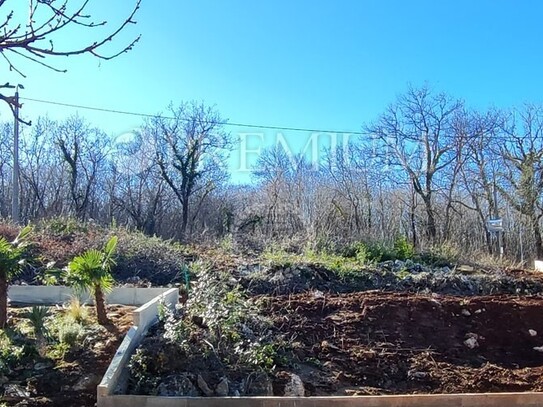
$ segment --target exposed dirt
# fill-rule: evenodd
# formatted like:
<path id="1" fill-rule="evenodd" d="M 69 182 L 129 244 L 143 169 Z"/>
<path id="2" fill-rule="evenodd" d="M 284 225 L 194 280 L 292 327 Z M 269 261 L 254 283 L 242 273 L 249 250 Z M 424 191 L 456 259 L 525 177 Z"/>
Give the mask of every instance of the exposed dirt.
<path id="1" fill-rule="evenodd" d="M 16 383 L 29 393 L 30 397 L 19 398 L 15 397 L 0 397 L 0 400 L 11 406 L 67 406 L 79 407 L 94 406 L 96 402 L 96 386 L 105 372 L 124 335 L 132 323 L 132 312 L 135 307 L 114 305 L 108 305 L 108 316 L 112 324 L 105 327 L 96 327 L 83 344 L 67 352 L 62 360 L 56 360 L 55 363 L 45 368 L 36 369 L 36 363 L 39 359 L 29 361 L 25 366 L 19 366 L 11 373 L 7 375 L 8 383 Z M 22 309 L 11 309 L 12 323 L 17 323 L 17 315 L 21 314 Z M 49 359 L 45 364 L 51 364 Z"/>
<path id="2" fill-rule="evenodd" d="M 228 382 L 227 395 L 290 395 L 313 396 L 338 395 L 543 391 L 543 296 L 480 296 L 464 297 L 377 292 L 330 294 L 316 291 L 286 296 L 264 296 L 257 299 L 264 307 L 262 312 L 272 320 L 271 337 L 274 341 L 274 369 L 263 369 L 237 364 L 227 364 L 211 351 L 184 350 L 176 344 L 164 340 L 164 328 L 156 327 L 140 346 L 147 375 L 143 386 L 130 392 L 145 394 L 149 391 L 171 396 L 177 395 L 192 396 L 218 395 L 221 382 Z M 198 326 L 186 339 L 191 347 L 202 343 L 201 334 L 206 327 L 196 320 Z"/>
<path id="3" fill-rule="evenodd" d="M 543 353 L 533 349 L 543 345 L 543 299 L 539 297 L 523 297 L 501 296 L 464 298 L 434 295 L 426 296 L 386 293 L 361 293 L 342 295 L 306 294 L 269 298 L 269 310 L 277 330 L 290 338 L 292 363 L 281 369 L 299 375 L 304 382 L 306 395 L 345 395 L 368 394 L 476 392 L 543 391 Z"/>

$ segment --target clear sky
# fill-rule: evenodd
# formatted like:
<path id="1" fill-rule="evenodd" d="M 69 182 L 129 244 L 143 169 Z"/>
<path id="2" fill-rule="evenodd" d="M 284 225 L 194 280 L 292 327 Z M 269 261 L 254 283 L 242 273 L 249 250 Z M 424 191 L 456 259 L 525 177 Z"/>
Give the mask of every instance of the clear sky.
<path id="1" fill-rule="evenodd" d="M 231 122 L 357 131 L 365 121 L 372 120 L 410 83 L 416 86 L 428 82 L 437 90 L 445 91 L 465 100 L 469 105 L 482 108 L 490 106 L 507 107 L 527 102 L 541 103 L 543 92 L 543 2 L 536 0 L 513 1 L 495 0 L 426 1 L 358 0 L 317 1 L 299 0 L 254 1 L 241 0 L 144 0 L 135 25 L 130 27 L 119 40 L 119 46 L 141 33 L 142 39 L 131 52 L 111 61 L 99 61 L 89 56 L 48 60 L 69 70 L 63 75 L 21 60 L 18 65 L 28 76 L 23 78 L 3 67 L 4 81 L 24 84 L 21 96 L 68 103 L 148 113 L 162 112 L 170 102 L 201 100 L 216 107 Z M 114 136 L 129 131 L 140 124 L 140 118 L 79 110 L 79 114 Z M 131 0 L 93 0 L 97 20 L 108 19 L 115 24 L 131 9 Z M 39 114 L 61 119 L 77 110 L 26 101 L 22 111 L 24 117 L 35 120 Z M 293 150 L 301 149 L 310 137 L 308 132 L 282 132 Z M 93 35 L 73 31 L 56 39 L 56 44 L 72 44 Z M 263 131 L 264 141 L 258 135 L 253 137 L 253 148 L 271 144 L 277 131 Z M 1 106 L 0 119 L 10 120 L 10 110 Z M 230 127 L 232 135 L 256 130 Z M 240 166 L 236 154 L 229 164 L 233 171 Z M 20 0 L 10 0 L 2 7 L 3 13 Z M 235 173 L 235 180 L 247 180 L 246 175 Z"/>

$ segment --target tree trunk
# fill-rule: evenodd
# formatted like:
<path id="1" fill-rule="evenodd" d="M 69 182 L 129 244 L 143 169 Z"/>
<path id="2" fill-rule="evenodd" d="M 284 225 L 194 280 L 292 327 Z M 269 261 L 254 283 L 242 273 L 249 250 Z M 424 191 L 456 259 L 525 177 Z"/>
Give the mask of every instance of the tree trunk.
<path id="1" fill-rule="evenodd" d="M 436 243 L 437 231 L 435 217 L 433 209 L 431 202 L 431 198 L 426 196 L 422 199 L 424 200 L 427 217 L 427 235 L 429 238 L 431 243 L 434 244 Z"/>
<path id="2" fill-rule="evenodd" d="M 105 302 L 104 294 L 100 286 L 96 285 L 94 289 L 95 302 L 97 317 L 98 321 L 100 325 L 106 325 L 110 322 L 107 317 Z"/>
<path id="3" fill-rule="evenodd" d="M 186 234 L 188 222 L 189 212 L 189 205 L 188 198 L 185 198 L 182 203 L 182 219 L 180 231 L 181 236 L 180 237 L 181 241 L 185 241 L 186 239 Z"/>
<path id="4" fill-rule="evenodd" d="M 412 244 L 415 249 L 419 249 L 416 222 L 416 196 L 414 191 L 411 191 L 411 201 L 409 207 L 409 217 L 411 230 Z"/>
<path id="5" fill-rule="evenodd" d="M 0 329 L 3 329 L 5 327 L 7 320 L 7 295 L 8 283 L 6 277 L 3 273 L 0 273 Z"/>
<path id="6" fill-rule="evenodd" d="M 542 259 L 543 257 L 543 241 L 540 227 L 539 223 L 539 219 L 537 216 L 532 219 L 532 224 L 535 242 L 536 255 L 537 259 Z"/>

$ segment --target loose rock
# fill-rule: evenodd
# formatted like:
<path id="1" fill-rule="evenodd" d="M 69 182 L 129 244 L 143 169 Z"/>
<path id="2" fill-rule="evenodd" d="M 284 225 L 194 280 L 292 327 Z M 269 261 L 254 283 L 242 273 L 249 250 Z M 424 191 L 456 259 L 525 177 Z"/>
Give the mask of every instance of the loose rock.
<path id="1" fill-rule="evenodd" d="M 477 334 L 471 333 L 467 333 L 469 334 L 465 335 L 469 337 L 464 341 L 464 345 L 470 349 L 473 349 L 479 346 L 478 340 L 479 336 Z"/>
<path id="2" fill-rule="evenodd" d="M 192 382 L 189 376 L 189 374 L 185 373 L 180 374 L 167 376 L 159 385 L 157 389 L 158 396 L 164 397 L 181 396 L 196 397 L 200 396 L 200 393 L 196 387 Z"/>
<path id="3" fill-rule="evenodd" d="M 213 392 L 209 387 L 207 383 L 200 374 L 198 374 L 197 381 L 198 386 L 200 389 L 204 394 L 205 395 L 209 397 L 213 395 Z"/>
<path id="4" fill-rule="evenodd" d="M 4 395 L 3 399 L 6 400 L 10 400 L 25 399 L 30 397 L 30 393 L 23 387 L 21 385 L 15 384 L 9 384 L 5 386 Z"/>
<path id="5" fill-rule="evenodd" d="M 245 391 L 245 395 L 256 396 L 273 396 L 273 388 L 272 381 L 266 373 L 260 373 L 247 378 Z"/>
<path id="6" fill-rule="evenodd" d="M 95 388 L 100 382 L 101 378 L 98 375 L 94 374 L 91 374 L 83 376 L 77 382 L 72 388 L 73 391 L 82 391 L 91 390 Z"/>
<path id="7" fill-rule="evenodd" d="M 215 392 L 217 396 L 222 397 L 228 396 L 229 388 L 228 379 L 225 377 L 223 377 L 216 387 Z"/>
<path id="8" fill-rule="evenodd" d="M 285 392 L 285 396 L 296 397 L 303 397 L 305 394 L 305 388 L 303 383 L 301 379 L 298 375 L 294 374 L 290 374 L 290 382 L 286 384 L 284 392 Z"/>
<path id="9" fill-rule="evenodd" d="M 34 365 L 34 370 L 39 371 L 39 370 L 43 370 L 49 368 L 53 366 L 52 363 L 44 362 L 39 362 Z"/>

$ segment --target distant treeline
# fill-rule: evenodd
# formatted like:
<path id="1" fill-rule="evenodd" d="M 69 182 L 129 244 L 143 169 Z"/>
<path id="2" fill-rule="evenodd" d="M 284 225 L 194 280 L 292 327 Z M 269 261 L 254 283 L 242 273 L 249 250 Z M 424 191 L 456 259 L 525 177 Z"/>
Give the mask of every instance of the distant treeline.
<path id="1" fill-rule="evenodd" d="M 471 109 L 462 101 L 427 87 L 407 89 L 374 122 L 363 124 L 364 135 L 351 140 L 350 147 L 324 150 L 318 166 L 303 156 L 292 156 L 280 146 L 263 151 L 254 167 L 254 183 L 245 187 L 230 184 L 225 159 L 233 148 L 232 137 L 226 132 L 219 111 L 200 103 L 184 103 L 171 109 L 169 116 L 145 120 L 138 132 L 123 140 L 115 140 L 76 115 L 59 122 L 41 118 L 24 130 L 20 147 L 21 183 L 21 217 L 24 222 L 59 216 L 72 216 L 79 219 L 134 227 L 146 233 L 188 241 L 228 238 L 237 244 L 258 248 L 277 242 L 320 249 L 334 249 L 356 241 L 391 241 L 403 235 L 418 249 L 447 245 L 461 249 L 466 254 L 498 253 L 497 235 L 487 230 L 487 220 L 503 217 L 505 255 L 513 260 L 543 258 L 541 223 L 543 211 L 543 110 L 541 106 L 528 105 L 508 110 L 489 109 L 484 111 Z M 0 133 L 0 216 L 9 218 L 11 213 L 12 175 L 12 124 L 6 123 Z"/>

